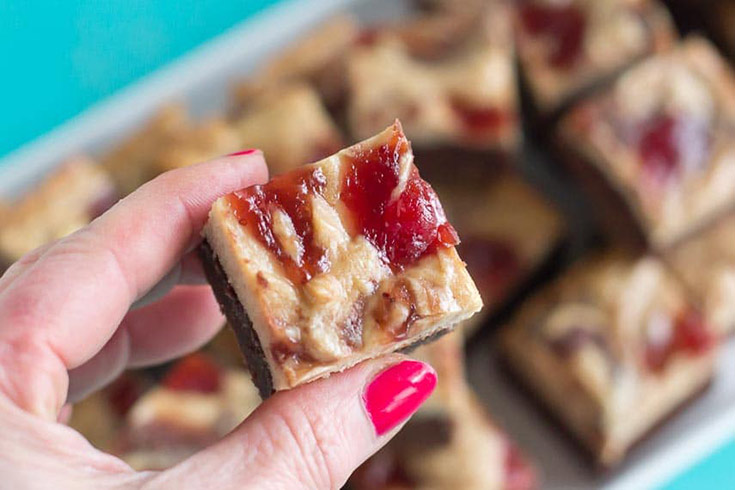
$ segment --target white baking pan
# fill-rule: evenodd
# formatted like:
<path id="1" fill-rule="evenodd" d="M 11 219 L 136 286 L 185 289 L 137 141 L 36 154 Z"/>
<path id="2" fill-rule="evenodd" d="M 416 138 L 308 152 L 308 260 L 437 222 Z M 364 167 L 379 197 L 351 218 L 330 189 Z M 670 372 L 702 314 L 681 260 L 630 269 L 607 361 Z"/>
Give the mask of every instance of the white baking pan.
<path id="1" fill-rule="evenodd" d="M 77 153 L 96 153 L 137 126 L 167 100 L 181 100 L 188 103 L 196 116 L 222 111 L 226 106 L 229 87 L 254 69 L 261 60 L 333 13 L 343 9 L 352 10 L 367 21 L 391 17 L 406 10 L 401 2 L 386 0 L 293 0 L 284 2 L 244 22 L 164 68 L 123 90 L 55 130 L 12 153 L 0 161 L 0 195 L 11 197 L 21 192 L 47 171 L 66 157 Z M 604 477 L 591 475 L 583 458 L 528 402 L 498 371 L 489 344 L 474 349 L 468 362 L 472 382 L 495 418 L 519 443 L 540 469 L 544 488 L 559 489 L 649 489 L 665 483 L 724 443 L 735 435 L 735 342 L 730 341 L 722 353 L 718 375 L 709 391 L 643 443 L 624 467 Z M 546 176 L 531 176 L 543 183 Z"/>

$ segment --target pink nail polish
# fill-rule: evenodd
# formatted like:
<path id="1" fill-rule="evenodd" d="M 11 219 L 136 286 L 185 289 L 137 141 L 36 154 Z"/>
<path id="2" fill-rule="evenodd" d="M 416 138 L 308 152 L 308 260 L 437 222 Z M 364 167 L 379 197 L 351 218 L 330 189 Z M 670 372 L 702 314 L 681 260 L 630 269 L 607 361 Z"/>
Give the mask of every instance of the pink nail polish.
<path id="1" fill-rule="evenodd" d="M 363 402 L 378 435 L 383 435 L 411 416 L 430 395 L 436 386 L 437 378 L 435 371 L 427 364 L 412 360 L 406 360 L 390 367 L 378 374 L 368 385 L 363 394 Z"/>
<path id="2" fill-rule="evenodd" d="M 247 149 L 240 151 L 236 152 L 226 155 L 227 157 L 240 156 L 249 155 L 254 153 L 259 150 L 255 149 Z"/>

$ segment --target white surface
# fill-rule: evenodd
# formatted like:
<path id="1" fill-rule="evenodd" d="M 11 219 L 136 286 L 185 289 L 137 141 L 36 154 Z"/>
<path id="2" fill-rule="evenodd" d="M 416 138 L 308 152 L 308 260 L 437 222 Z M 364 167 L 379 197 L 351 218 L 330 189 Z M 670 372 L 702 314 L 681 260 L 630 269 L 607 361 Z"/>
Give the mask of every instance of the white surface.
<path id="1" fill-rule="evenodd" d="M 45 171 L 67 156 L 81 151 L 93 153 L 119 138 L 146 118 L 166 100 L 177 99 L 187 101 L 198 115 L 221 110 L 225 105 L 230 84 L 250 71 L 262 58 L 308 29 L 331 12 L 345 6 L 353 8 L 364 18 L 387 17 L 403 10 L 399 3 L 385 0 L 369 3 L 365 0 L 293 0 L 279 5 L 247 21 L 160 71 L 130 87 L 45 136 L 11 154 L 0 162 L 0 195 L 11 196 L 19 193 Z M 637 451 L 633 462 L 605 479 L 593 478 L 578 454 L 537 412 L 517 390 L 508 384 L 498 373 L 488 345 L 476 345 L 468 362 L 472 382 L 496 419 L 536 462 L 540 469 L 545 488 L 560 489 L 586 488 L 627 489 L 646 489 L 665 482 L 735 434 L 735 339 L 722 352 L 718 375 L 711 389 L 688 409 L 645 442 Z"/>

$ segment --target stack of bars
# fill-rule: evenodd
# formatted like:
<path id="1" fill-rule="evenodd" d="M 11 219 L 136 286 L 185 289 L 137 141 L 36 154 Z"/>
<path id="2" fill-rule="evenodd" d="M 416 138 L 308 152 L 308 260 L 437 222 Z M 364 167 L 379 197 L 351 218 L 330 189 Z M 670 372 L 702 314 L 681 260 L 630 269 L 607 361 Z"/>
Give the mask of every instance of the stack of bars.
<path id="1" fill-rule="evenodd" d="M 72 423 L 96 445 L 143 469 L 170 467 L 230 431 L 266 397 L 387 352 L 415 347 L 457 328 L 438 341 L 419 347 L 413 354 L 435 365 L 440 381 L 436 392 L 393 442 L 364 464 L 348 482 L 353 489 L 531 489 L 544 479 L 485 412 L 464 375 L 464 346 L 468 337 L 495 341 L 511 379 L 585 449 L 596 467 L 619 467 L 638 441 L 706 389 L 713 376 L 718 345 L 735 327 L 735 75 L 714 44 L 701 36 L 678 36 L 682 25 L 708 29 L 721 48 L 735 55 L 735 3 L 643 0 L 421 0 L 410 17 L 365 27 L 348 16 L 334 17 L 236 85 L 226 114 L 195 122 L 181 104 L 169 103 L 124 141 L 98 156 L 70 158 L 16 202 L 0 202 L 0 268 L 8 266 L 30 251 L 83 227 L 123 197 L 158 174 L 249 147 L 263 150 L 273 181 L 220 198 L 213 206 L 200 252 L 206 272 L 231 326 L 202 351 L 166 368 L 129 373 L 77 406 Z M 529 177 L 528 167 L 544 165 L 566 185 L 578 188 L 587 196 L 576 205 L 595 212 L 595 243 L 572 249 L 573 223 Z M 389 215 L 394 197 L 408 210 L 393 228 L 370 214 L 377 207 Z M 526 162 L 525 146 L 543 147 L 549 160 Z M 422 236 L 422 244 L 388 234 Z M 433 210 L 428 220 L 419 205 Z"/>

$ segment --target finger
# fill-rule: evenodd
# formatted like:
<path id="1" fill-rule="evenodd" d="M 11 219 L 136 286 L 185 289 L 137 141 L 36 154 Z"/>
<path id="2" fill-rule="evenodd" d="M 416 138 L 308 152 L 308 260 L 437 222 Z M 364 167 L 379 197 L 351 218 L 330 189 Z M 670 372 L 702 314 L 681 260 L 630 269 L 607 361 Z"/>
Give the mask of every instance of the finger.
<path id="1" fill-rule="evenodd" d="M 140 298 L 131 305 L 131 309 L 137 309 L 150 304 L 162 298 L 172 290 L 176 285 L 183 284 L 198 285 L 207 283 L 201 263 L 194 250 L 184 256 L 164 277 Z"/>
<path id="2" fill-rule="evenodd" d="M 28 253 L 12 264 L 5 271 L 0 277 L 0 294 L 11 284 L 13 280 L 35 263 L 54 243 L 48 243 Z"/>
<path id="3" fill-rule="evenodd" d="M 179 286 L 165 298 L 147 307 L 132 312 L 127 315 L 122 325 L 130 335 L 131 347 L 128 367 L 140 367 L 163 362 L 180 357 L 199 348 L 211 339 L 221 329 L 225 321 L 210 286 Z"/>
<path id="4" fill-rule="evenodd" d="M 278 393 L 266 401 L 234 432 L 214 446 L 190 458 L 179 465 L 154 477 L 149 483 L 151 488 L 285 488 L 340 488 L 355 468 L 387 442 L 428 397 L 436 385 L 436 374 L 429 365 L 397 356 L 367 362 L 349 370 L 286 392 Z"/>
<path id="5" fill-rule="evenodd" d="M 67 400 L 73 402 L 77 401 L 108 384 L 118 376 L 124 369 L 156 364 L 180 357 L 199 348 L 211 339 L 224 324 L 224 319 L 209 286 L 179 286 L 161 300 L 150 305 L 131 312 L 127 315 L 111 340 L 91 359 L 81 366 L 68 372 L 70 380 Z"/>
<path id="6" fill-rule="evenodd" d="M 130 350 L 130 339 L 128 333 L 125 329 L 118 329 L 113 336 L 105 345 L 100 352 L 84 364 L 74 369 L 69 372 L 69 384 L 67 402 L 75 402 L 81 400 L 91 393 L 110 383 L 122 373 L 126 366 Z"/>
<path id="7" fill-rule="evenodd" d="M 165 275 L 196 242 L 212 202 L 221 195 L 266 180 L 266 168 L 260 152 L 247 155 L 224 158 L 163 174 L 121 201 L 90 225 L 53 245 L 29 267 L 20 273 L 0 295 L 0 390 L 25 409 L 54 419 L 66 396 L 68 379 L 65 372 L 87 362 L 110 338 L 131 304 Z"/>
<path id="8" fill-rule="evenodd" d="M 57 420 L 60 424 L 68 425 L 71 419 L 73 412 L 73 406 L 68 403 L 63 405 L 59 413 Z"/>

